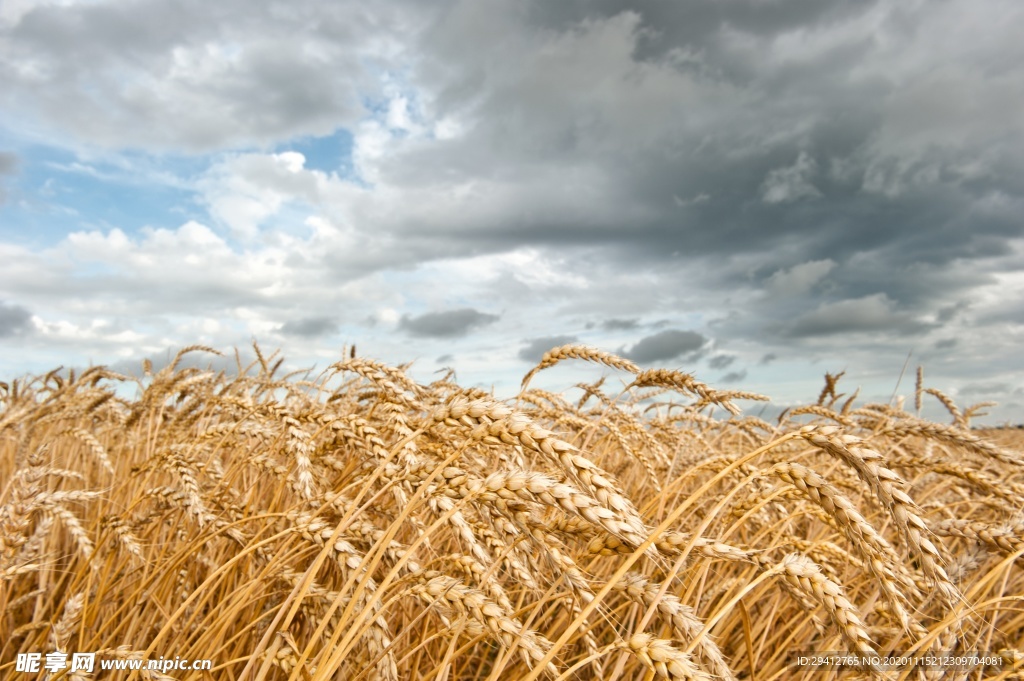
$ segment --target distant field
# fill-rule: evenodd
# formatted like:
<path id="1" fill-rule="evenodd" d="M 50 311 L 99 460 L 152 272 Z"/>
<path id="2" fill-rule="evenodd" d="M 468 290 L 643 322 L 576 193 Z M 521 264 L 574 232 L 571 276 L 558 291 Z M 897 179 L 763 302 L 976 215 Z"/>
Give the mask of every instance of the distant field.
<path id="1" fill-rule="evenodd" d="M 968 678 L 940 667 L 940 654 L 1000 656 L 970 678 L 1019 678 L 1024 660 L 1024 430 L 970 430 L 978 408 L 957 404 L 919 378 L 912 405 L 860 404 L 837 376 L 827 375 L 822 392 L 770 424 L 740 411 L 761 395 L 715 389 L 680 371 L 640 369 L 627 360 L 580 345 L 555 348 L 525 377 L 523 392 L 504 401 L 446 378 L 421 386 L 398 368 L 355 356 L 340 360 L 321 376 L 279 375 L 280 358 L 267 356 L 231 375 L 181 366 L 181 356 L 210 349 L 188 347 L 167 367 L 135 380 L 97 367 L 73 376 L 64 371 L 0 384 L 1 678 L 376 679 L 707 679 Z M 533 375 L 563 361 L 593 362 L 595 382 L 554 394 L 530 387 Z M 23 671 L 33 654 L 96 652 L 96 672 Z M 100 660 L 174 660 L 210 659 L 212 670 L 99 671 Z M 812 653 L 858 653 L 868 664 L 843 670 L 811 668 Z M 950 413 L 945 424 L 917 419 L 922 400 L 939 400 Z M 139 380 L 136 398 L 125 399 L 124 384 Z"/>

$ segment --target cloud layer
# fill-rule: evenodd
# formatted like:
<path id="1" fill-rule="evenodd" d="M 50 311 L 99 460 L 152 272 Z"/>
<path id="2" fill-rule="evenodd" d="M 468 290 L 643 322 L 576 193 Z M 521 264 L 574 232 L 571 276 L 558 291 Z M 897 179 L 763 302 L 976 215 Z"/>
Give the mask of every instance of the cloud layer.
<path id="1" fill-rule="evenodd" d="M 999 386 L 1005 417 L 1021 406 L 1024 272 L 1024 46 L 1024 7 L 1014 0 L 923 2 L 596 1 L 326 2 L 261 3 L 142 0 L 135 2 L 11 2 L 0 7 L 0 252 L 0 342 L 18 345 L 26 361 L 0 366 L 6 372 L 112 357 L 125 361 L 184 343 L 244 344 L 254 337 L 283 348 L 298 362 L 326 360 L 351 341 L 390 361 L 449 356 L 471 380 L 511 385 L 549 347 L 573 340 L 616 350 L 642 364 L 686 367 L 725 383 L 740 382 L 784 400 L 815 395 L 821 372 L 845 367 L 885 400 L 909 351 L 947 391 L 973 385 Z"/>
<path id="2" fill-rule="evenodd" d="M 22 334 L 26 332 L 30 329 L 31 313 L 23 307 L 10 304 L 0 301 L 0 338 L 13 336 Z"/>
<path id="3" fill-rule="evenodd" d="M 466 335 L 473 329 L 496 322 L 500 317 L 468 308 L 462 309 L 428 313 L 415 317 L 403 316 L 398 327 L 412 336 L 432 338 L 452 338 Z"/>

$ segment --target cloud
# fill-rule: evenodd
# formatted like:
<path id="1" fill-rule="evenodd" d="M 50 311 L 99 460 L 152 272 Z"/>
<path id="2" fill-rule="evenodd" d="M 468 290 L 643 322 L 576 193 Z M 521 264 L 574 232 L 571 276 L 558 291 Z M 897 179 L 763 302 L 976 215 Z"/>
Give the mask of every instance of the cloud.
<path id="1" fill-rule="evenodd" d="M 799 317 L 791 324 L 786 327 L 786 334 L 793 337 L 806 337 L 834 335 L 848 333 L 862 333 L 880 331 L 898 334 L 907 334 L 921 331 L 927 328 L 926 324 L 896 309 L 895 303 L 884 294 L 875 294 L 861 298 L 823 304 L 813 311 Z"/>
<path id="2" fill-rule="evenodd" d="M 635 318 L 623 319 L 617 319 L 613 318 L 605 320 L 601 323 L 602 328 L 609 331 L 626 330 L 633 330 L 639 327 L 639 319 Z"/>
<path id="3" fill-rule="evenodd" d="M 18 200 L 0 206 L 3 225 L 33 225 L 32 232 L 0 234 L 0 296 L 37 311 L 30 351 L 0 353 L 0 371 L 70 353 L 96 358 L 200 341 L 230 348 L 254 336 L 282 340 L 294 355 L 320 358 L 316 320 L 359 319 L 359 345 L 398 363 L 409 358 L 409 336 L 423 358 L 451 353 L 450 339 L 471 332 L 479 350 L 459 346 L 460 377 L 488 382 L 519 371 L 518 350 L 530 340 L 585 327 L 597 336 L 633 335 L 633 353 L 667 363 L 711 353 L 711 341 L 694 347 L 657 331 L 721 338 L 742 357 L 784 358 L 794 386 L 805 372 L 856 364 L 878 376 L 901 364 L 909 342 L 943 360 L 947 386 L 993 374 L 1024 381 L 1015 366 L 1024 262 L 1024 130 L 1020 127 L 1024 18 L 1018 0 L 954 0 L 942 3 L 600 0 L 449 2 L 295 0 L 284 15 L 268 3 L 143 1 L 132 3 L 0 3 L 0 41 L 8 67 L 0 72 L 0 169 L 18 159 Z M 454 310 L 463 317 L 437 318 L 423 311 Z M 484 314 L 501 309 L 501 324 Z"/>
<path id="4" fill-rule="evenodd" d="M 318 193 L 327 180 L 321 171 L 304 171 L 305 156 L 297 152 L 283 152 L 278 154 L 261 154 L 253 153 L 228 156 L 208 170 L 198 184 L 211 216 L 238 236 L 252 238 L 266 221 L 280 212 L 289 202 L 316 201 Z"/>
<path id="5" fill-rule="evenodd" d="M 629 349 L 620 349 L 619 354 L 638 363 L 647 364 L 655 362 L 663 362 L 683 357 L 690 359 L 698 357 L 703 351 L 708 341 L 706 337 L 697 332 L 672 329 L 668 329 L 643 338 Z"/>
<path id="6" fill-rule="evenodd" d="M 6 69 L 0 81 L 13 115 L 35 115 L 55 129 L 74 129 L 77 136 L 101 145 L 200 150 L 269 143 L 290 135 L 329 135 L 338 125 L 355 124 L 363 111 L 360 89 L 372 90 L 370 62 L 385 68 L 394 61 L 397 39 L 415 24 L 415 7 L 405 7 L 400 18 L 395 7 L 382 7 L 373 13 L 361 11 L 356 3 L 324 3 L 298 0 L 286 14 L 232 0 L 213 5 L 150 0 L 138 3 L 36 4 L 2 28 L 7 55 L 19 68 Z"/>
<path id="7" fill-rule="evenodd" d="M 961 257 L 989 235 L 1004 234 L 1012 208 L 977 211 L 996 192 L 1017 192 L 1000 178 L 1022 171 L 1013 149 L 1020 132 L 1008 113 L 969 149 L 954 128 L 982 130 L 933 80 L 936 72 L 972 73 L 972 90 L 988 99 L 1006 97 L 1007 76 L 990 65 L 1018 49 L 1009 26 L 984 26 L 990 39 L 975 51 L 957 47 L 957 26 L 1009 6 L 994 0 L 972 13 L 954 2 L 932 11 L 873 4 L 855 8 L 833 3 L 800 12 L 746 2 L 668 9 L 649 2 L 566 3 L 563 8 L 495 2 L 485 16 L 467 4 L 378 3 L 371 11 L 301 0 L 286 18 L 230 0 L 214 10 L 151 0 L 141 5 L 78 4 L 70 8 L 38 6 L 7 28 L 13 51 L 30 57 L 35 69 L 9 74 L 9 104 L 38 113 L 80 137 L 112 147 L 230 149 L 254 143 L 272 147 L 300 135 L 325 135 L 341 127 L 353 133 L 353 166 L 364 187 L 323 179 L 314 190 L 278 179 L 253 179 L 253 170 L 229 163 L 219 189 L 208 192 L 210 211 L 237 229 L 251 230 L 290 198 L 313 201 L 345 231 L 324 257 L 345 253 L 341 242 L 363 239 L 405 263 L 517 248 L 589 243 L 606 261 L 650 265 L 674 257 L 692 261 L 728 253 L 763 253 L 783 239 L 799 260 L 844 262 L 853 254 L 925 235 L 935 259 Z M 914 144 L 879 145 L 880 131 L 906 132 L 904 118 L 938 126 L 947 134 L 919 136 Z M 852 298 L 869 278 L 851 272 L 843 293 Z M 915 188 L 893 194 L 863 191 L 874 182 Z M 904 12 L 920 19 L 921 30 L 909 31 Z M 373 247 L 366 267 L 383 266 Z M 673 197 L 707 197 L 682 206 Z M 243 182 L 228 193 L 231 176 Z M 293 173 L 305 183 L 309 170 Z"/>
<path id="8" fill-rule="evenodd" d="M 713 369 L 724 369 L 731 365 L 737 358 L 737 356 L 721 354 L 722 355 L 717 355 L 711 358 L 708 362 L 709 367 Z"/>
<path id="9" fill-rule="evenodd" d="M 329 317 L 306 317 L 287 322 L 279 327 L 278 331 L 283 334 L 289 336 L 312 337 L 317 337 L 336 333 L 338 329 L 338 323 L 333 319 Z"/>
<path id="10" fill-rule="evenodd" d="M 730 372 L 726 374 L 720 379 L 722 383 L 738 383 L 746 379 L 747 375 L 747 370 L 743 370 Z"/>
<path id="11" fill-rule="evenodd" d="M 3 183 L 5 177 L 12 176 L 16 174 L 19 164 L 19 160 L 16 154 L 8 152 L 0 152 L 0 205 L 6 202 L 7 193 Z"/>
<path id="12" fill-rule="evenodd" d="M 779 356 L 775 353 L 765 353 L 762 357 L 758 363 L 762 365 L 767 365 L 777 360 Z"/>
<path id="13" fill-rule="evenodd" d="M 31 321 L 32 315 L 29 310 L 21 306 L 0 301 L 0 338 L 21 335 L 31 330 Z"/>
<path id="14" fill-rule="evenodd" d="M 766 288 L 772 295 L 795 296 L 806 294 L 830 272 L 835 268 L 837 263 L 831 259 L 810 261 L 785 269 L 778 270 L 769 277 L 766 283 Z"/>
<path id="15" fill-rule="evenodd" d="M 535 364 L 541 360 L 545 352 L 553 348 L 572 343 L 576 343 L 579 339 L 575 336 L 551 336 L 531 339 L 525 347 L 521 348 L 517 355 L 521 360 Z"/>
<path id="16" fill-rule="evenodd" d="M 425 314 L 413 318 L 406 315 L 402 317 L 398 327 L 413 336 L 431 338 L 453 338 L 466 335 L 472 330 L 494 323 L 501 317 L 481 312 L 470 308 L 464 308 L 455 310 Z"/>
<path id="17" fill-rule="evenodd" d="M 966 301 L 958 301 L 954 303 L 938 309 L 936 315 L 936 321 L 942 324 L 946 324 L 968 309 L 971 305 Z"/>
<path id="18" fill-rule="evenodd" d="M 1015 387 L 1003 382 L 995 381 L 991 382 L 969 383 L 959 388 L 956 394 L 976 398 L 984 399 L 1001 395 L 1008 395 L 1012 393 Z"/>
<path id="19" fill-rule="evenodd" d="M 805 152 L 801 151 L 795 163 L 791 166 L 771 170 L 761 187 L 761 192 L 763 201 L 770 204 L 794 202 L 806 198 L 817 198 L 823 195 L 810 181 L 817 171 L 817 162 Z"/>
<path id="20" fill-rule="evenodd" d="M 115 228 L 108 231 L 93 230 L 70 232 L 39 269 L 45 282 L 46 271 L 76 265 L 104 275 L 88 277 L 65 293 L 71 297 L 81 297 L 82 309 L 100 313 L 113 300 L 123 301 L 125 314 L 181 313 L 193 316 L 207 313 L 217 317 L 225 310 L 251 305 L 276 305 L 283 292 L 302 283 L 284 274 L 290 271 L 279 249 L 269 248 L 239 251 L 205 224 L 189 221 L 174 229 L 146 227 L 133 234 Z M 39 286 L 23 275 L 18 278 L 19 285 L 34 288 Z"/>

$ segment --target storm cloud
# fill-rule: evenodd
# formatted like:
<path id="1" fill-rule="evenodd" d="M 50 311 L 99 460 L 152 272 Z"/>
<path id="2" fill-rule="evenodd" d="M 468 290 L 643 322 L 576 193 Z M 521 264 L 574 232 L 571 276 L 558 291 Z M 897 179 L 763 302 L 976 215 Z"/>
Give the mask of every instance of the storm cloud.
<path id="1" fill-rule="evenodd" d="M 688 359 L 696 358 L 704 352 L 708 339 L 697 332 L 672 329 L 668 329 L 643 338 L 630 348 L 620 351 L 624 356 L 636 362 L 643 364 L 658 362 L 665 362 L 681 358 Z"/>
<path id="2" fill-rule="evenodd" d="M 473 330 L 496 322 L 500 316 L 480 312 L 469 308 L 441 312 L 429 313 L 416 317 L 403 316 L 398 327 L 413 336 L 433 338 L 453 338 L 463 336 Z"/>

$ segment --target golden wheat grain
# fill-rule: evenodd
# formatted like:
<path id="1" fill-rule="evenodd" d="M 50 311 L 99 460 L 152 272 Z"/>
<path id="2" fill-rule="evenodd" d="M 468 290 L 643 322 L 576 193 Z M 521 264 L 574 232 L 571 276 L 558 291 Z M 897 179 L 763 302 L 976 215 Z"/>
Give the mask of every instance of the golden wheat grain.
<path id="1" fill-rule="evenodd" d="M 615 584 L 615 588 L 627 594 L 630 598 L 648 608 L 654 607 L 670 624 L 676 637 L 683 641 L 690 641 L 698 638 L 704 625 L 693 609 L 682 602 L 678 596 L 664 590 L 662 585 L 651 581 L 637 573 L 627 573 L 623 580 Z M 729 667 L 717 644 L 707 636 L 701 636 L 697 648 L 698 654 L 712 675 L 716 678 L 729 680 L 737 678 Z"/>
<path id="2" fill-rule="evenodd" d="M 1024 551 L 1024 522 L 1011 523 L 1000 525 L 994 525 L 981 521 L 974 521 L 967 519 L 950 519 L 931 524 L 932 531 L 941 536 L 954 536 L 974 540 L 1008 554 L 1015 554 Z"/>
<path id="3" fill-rule="evenodd" d="M 429 572 L 422 575 L 422 580 L 410 587 L 410 593 L 420 596 L 429 601 L 444 601 L 451 607 L 464 610 L 473 620 L 484 625 L 502 646 L 509 648 L 516 646 L 520 647 L 524 655 L 531 664 L 542 659 L 551 646 L 551 642 L 537 632 L 527 629 L 517 620 L 478 590 L 467 587 L 450 577 L 434 572 Z M 557 676 L 557 668 L 549 664 L 548 672 Z"/>
<path id="4" fill-rule="evenodd" d="M 843 414 L 822 406 L 817 404 L 813 405 L 806 405 L 785 410 L 779 417 L 781 423 L 784 417 L 789 418 L 805 414 L 811 414 L 831 420 L 844 426 L 850 428 L 855 427 L 855 422 Z"/>
<path id="5" fill-rule="evenodd" d="M 610 476 L 588 459 L 578 453 L 575 447 L 555 437 L 550 431 L 538 426 L 525 416 L 496 401 L 485 399 L 469 400 L 457 397 L 433 413 L 434 421 L 457 425 L 461 424 L 473 428 L 473 437 L 489 443 L 519 444 L 525 448 L 545 455 L 562 466 L 565 471 L 583 484 L 605 508 L 614 512 L 634 536 L 642 536 L 645 532 L 644 524 L 633 504 L 611 480 Z"/>
<path id="6" fill-rule="evenodd" d="M 534 375 L 540 371 L 551 367 L 562 361 L 569 359 L 581 359 L 602 364 L 635 374 L 639 373 L 639 368 L 632 362 L 607 352 L 585 345 L 568 344 L 546 351 L 540 362 L 527 373 L 522 380 L 521 389 L 524 390 Z"/>
<path id="7" fill-rule="evenodd" d="M 894 438 L 910 436 L 917 436 L 929 438 L 961 447 L 969 451 L 995 460 L 1013 467 L 1024 469 L 1024 458 L 1016 454 L 1004 450 L 971 433 L 954 426 L 950 426 L 913 419 L 903 419 L 889 425 L 881 430 L 881 434 Z"/>
<path id="8" fill-rule="evenodd" d="M 883 464 L 881 454 L 864 446 L 861 438 L 841 433 L 838 427 L 830 426 L 819 427 L 805 426 L 798 431 L 799 436 L 851 466 L 870 487 L 892 515 L 907 542 L 913 547 L 922 563 L 926 574 L 931 578 L 945 601 L 953 607 L 962 597 L 946 575 L 942 555 L 930 538 L 927 525 L 918 512 L 917 505 L 904 490 L 905 484 L 901 477 Z"/>
<path id="9" fill-rule="evenodd" d="M 712 681 L 713 677 L 693 663 L 690 656 L 674 647 L 670 641 L 662 639 L 658 639 L 647 633 L 636 633 L 623 643 L 622 647 L 632 653 L 661 678 L 672 680 Z"/>
<path id="10" fill-rule="evenodd" d="M 824 575 L 818 565 L 801 554 L 793 553 L 786 555 L 776 566 L 764 561 L 768 570 L 776 570 L 780 572 L 787 583 L 798 593 L 811 597 L 826 609 L 830 617 L 839 629 L 843 637 L 853 650 L 872 656 L 877 654 L 857 611 L 845 595 L 841 586 Z"/>
<path id="11" fill-rule="evenodd" d="M 619 366 L 578 349 L 552 352 L 547 366 L 576 357 L 636 373 L 636 383 L 621 395 L 604 379 L 578 384 L 580 398 L 531 388 L 515 396 L 520 412 L 479 389 L 460 387 L 452 374 L 422 386 L 405 368 L 352 356 L 318 375 L 285 371 L 282 357 L 255 348 L 255 360 L 234 374 L 201 371 L 178 357 L 138 381 L 97 367 L 81 372 L 61 370 L 0 384 L 0 675 L 8 672 L 17 653 L 80 645 L 109 657 L 141 660 L 172 652 L 215 659 L 214 676 L 250 681 L 538 678 L 789 678 L 789 653 L 829 646 L 855 651 L 999 650 L 1024 638 L 1024 617 L 1013 608 L 1024 588 L 1024 531 L 1015 512 L 1024 501 L 1024 474 L 1015 430 L 980 435 L 965 428 L 981 405 L 960 409 L 959 425 L 932 424 L 887 404 L 855 405 L 831 373 L 816 405 L 793 408 L 775 424 L 707 408 L 757 396 L 713 389 L 680 372 Z M 687 405 L 659 397 L 668 389 L 692 398 Z M 804 427 L 793 419 L 802 414 L 828 423 Z"/>
<path id="12" fill-rule="evenodd" d="M 751 399 L 765 401 L 769 399 L 765 396 L 753 393 L 733 393 L 713 390 L 705 384 L 695 379 L 692 375 L 677 371 L 661 369 L 652 369 L 637 373 L 635 380 L 626 388 L 653 386 L 667 387 L 680 392 L 693 394 L 699 398 L 698 407 L 707 404 L 714 404 L 722 407 L 734 415 L 740 414 L 740 409 L 730 400 L 735 399 Z"/>
<path id="13" fill-rule="evenodd" d="M 904 591 L 917 591 L 913 581 L 901 569 L 899 560 L 892 547 L 881 535 L 856 509 L 852 503 L 819 475 L 803 465 L 792 462 L 781 462 L 775 464 L 767 471 L 799 489 L 826 512 L 863 555 L 871 572 L 878 581 L 901 625 L 909 630 L 911 626 Z"/>

